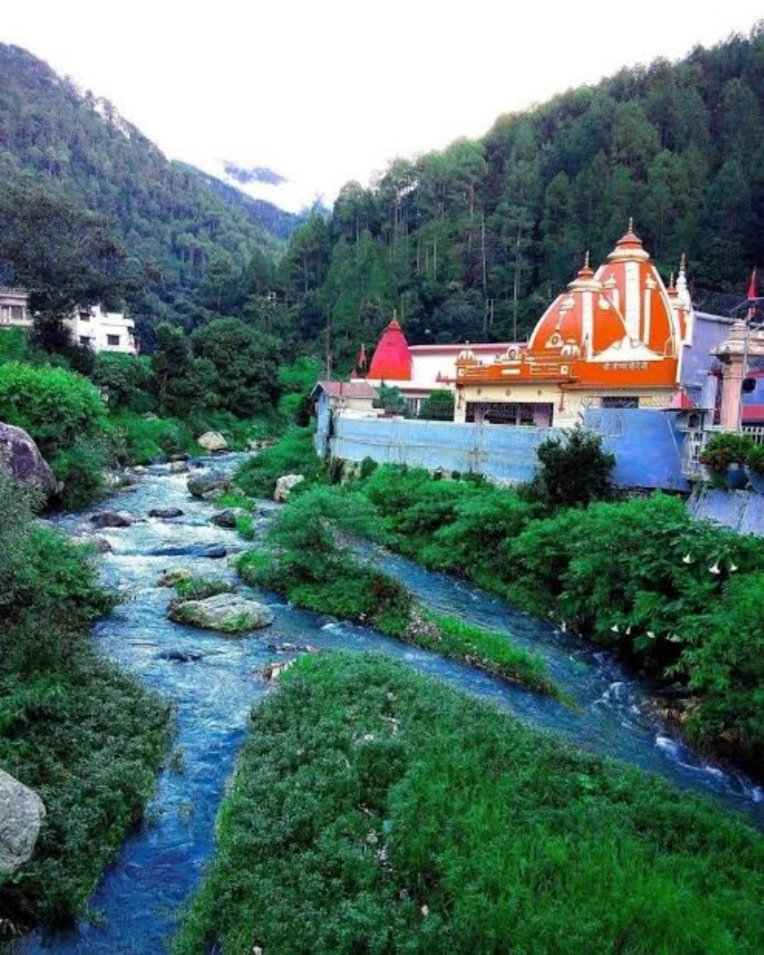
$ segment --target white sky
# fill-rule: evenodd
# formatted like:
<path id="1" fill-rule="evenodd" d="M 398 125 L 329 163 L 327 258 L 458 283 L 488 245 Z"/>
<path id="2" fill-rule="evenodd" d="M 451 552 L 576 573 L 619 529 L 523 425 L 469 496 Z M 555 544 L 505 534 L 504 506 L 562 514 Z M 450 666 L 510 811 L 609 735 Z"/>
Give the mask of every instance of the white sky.
<path id="1" fill-rule="evenodd" d="M 0 40 L 21 45 L 82 86 L 110 99 L 121 112 L 172 157 L 209 167 L 212 160 L 226 158 L 244 165 L 267 165 L 296 182 L 302 201 L 320 193 L 330 203 L 341 185 L 352 178 L 365 182 L 391 158 L 441 147 L 460 135 L 475 137 L 486 131 L 499 114 L 523 108 L 575 85 L 592 83 L 623 66 L 649 62 L 657 56 L 678 59 L 697 44 L 710 45 L 737 31 L 747 33 L 764 11 L 760 0 L 726 0 L 722 3 L 656 2 L 581 2 L 454 0 L 355 0 L 289 0 L 251 1 L 139 0 L 117 3 L 100 0 L 5 0 L 0 21 Z"/>

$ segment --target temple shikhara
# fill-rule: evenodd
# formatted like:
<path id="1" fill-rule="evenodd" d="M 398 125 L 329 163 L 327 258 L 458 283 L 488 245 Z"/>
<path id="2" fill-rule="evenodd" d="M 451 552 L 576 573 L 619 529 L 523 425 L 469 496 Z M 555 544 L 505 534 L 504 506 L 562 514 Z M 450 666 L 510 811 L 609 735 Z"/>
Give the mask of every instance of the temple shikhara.
<path id="1" fill-rule="evenodd" d="M 666 286 L 631 225 L 596 272 L 586 263 L 566 289 L 552 303 L 539 320 L 526 346 L 512 345 L 491 364 L 482 364 L 473 348 L 466 348 L 457 360 L 455 421 L 531 424 L 541 427 L 575 425 L 586 408 L 668 407 L 681 385 L 683 351 L 692 344 L 693 314 L 682 262 L 677 285 Z"/>

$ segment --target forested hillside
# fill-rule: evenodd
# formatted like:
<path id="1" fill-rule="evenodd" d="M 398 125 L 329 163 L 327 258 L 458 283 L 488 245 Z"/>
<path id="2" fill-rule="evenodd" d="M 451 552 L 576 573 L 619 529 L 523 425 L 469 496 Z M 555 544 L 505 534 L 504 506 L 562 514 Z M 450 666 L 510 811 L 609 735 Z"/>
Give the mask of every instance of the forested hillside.
<path id="1" fill-rule="evenodd" d="M 0 230 L 8 248 L 0 246 L 4 269 L 0 281 L 22 281 L 39 286 L 43 281 L 17 251 L 27 240 L 31 220 L 39 241 L 45 244 L 46 207 L 56 209 L 54 233 L 49 243 L 52 256 L 62 235 L 62 220 L 69 222 L 68 235 L 87 237 L 93 228 L 110 239 L 112 264 L 110 281 L 101 283 L 104 295 L 126 296 L 134 315 L 175 319 L 189 326 L 195 322 L 194 301 L 214 303 L 220 281 L 240 273 L 255 249 L 273 254 L 297 218 L 265 203 L 256 203 L 188 166 L 170 161 L 107 101 L 79 91 L 72 83 L 57 76 L 46 64 L 18 47 L 0 45 L 0 181 L 6 201 L 0 205 Z M 21 222 L 19 207 L 26 209 Z"/>
<path id="2" fill-rule="evenodd" d="M 760 23 L 748 38 L 736 36 L 712 49 L 697 48 L 679 64 L 659 60 L 648 67 L 625 69 L 595 87 L 575 89 L 525 113 L 501 116 L 482 140 L 459 140 L 443 151 L 394 161 L 370 189 L 351 182 L 342 189 L 329 223 L 315 216 L 296 232 L 280 270 L 286 300 L 299 303 L 291 325 L 294 335 L 320 340 L 329 322 L 335 354 L 346 366 L 361 340 L 374 341 L 387 315 L 397 306 L 410 341 L 490 338 L 499 340 L 525 334 L 552 297 L 572 278 L 589 248 L 594 262 L 602 260 L 625 230 L 629 216 L 666 276 L 686 251 L 691 280 L 700 288 L 743 292 L 751 266 L 764 264 L 764 28 Z"/>

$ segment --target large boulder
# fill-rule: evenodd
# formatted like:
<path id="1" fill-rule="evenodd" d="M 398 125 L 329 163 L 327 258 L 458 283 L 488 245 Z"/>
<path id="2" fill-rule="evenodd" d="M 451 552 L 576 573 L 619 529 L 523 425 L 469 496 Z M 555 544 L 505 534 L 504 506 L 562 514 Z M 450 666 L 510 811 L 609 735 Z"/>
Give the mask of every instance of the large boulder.
<path id="1" fill-rule="evenodd" d="M 197 443 L 206 451 L 210 453 L 221 453 L 228 450 L 228 443 L 221 433 L 212 431 L 208 431 L 197 438 Z"/>
<path id="2" fill-rule="evenodd" d="M 295 486 L 305 480 L 304 475 L 294 474 L 288 474 L 278 478 L 274 493 L 274 501 L 282 503 L 288 500 L 292 490 Z"/>
<path id="3" fill-rule="evenodd" d="M 136 518 L 126 512 L 105 511 L 95 513 L 90 517 L 90 521 L 93 526 L 100 529 L 107 528 L 118 528 L 130 526 L 136 522 Z"/>
<path id="4" fill-rule="evenodd" d="M 200 600 L 173 601 L 170 605 L 169 617 L 176 622 L 235 635 L 268 626 L 273 622 L 275 615 L 269 607 L 256 601 L 247 599 L 236 593 L 222 593 Z"/>
<path id="5" fill-rule="evenodd" d="M 0 422 L 0 474 L 8 474 L 20 482 L 35 487 L 47 498 L 56 492 L 57 486 L 55 475 L 41 454 L 35 442 L 27 432 L 20 428 Z"/>
<path id="6" fill-rule="evenodd" d="M 214 514 L 210 518 L 210 522 L 220 527 L 229 528 L 235 528 L 237 519 L 248 516 L 250 512 L 243 508 L 237 507 L 227 508 Z"/>
<path id="7" fill-rule="evenodd" d="M 191 474 L 187 481 L 187 487 L 192 496 L 199 498 L 203 498 L 213 492 L 223 492 L 229 489 L 231 484 L 231 479 L 226 473 L 214 471 L 203 471 L 205 472 Z"/>
<path id="8" fill-rule="evenodd" d="M 7 773 L 0 769 L 0 874 L 12 873 L 31 858 L 41 826 L 46 814 L 45 807 L 39 795 Z"/>

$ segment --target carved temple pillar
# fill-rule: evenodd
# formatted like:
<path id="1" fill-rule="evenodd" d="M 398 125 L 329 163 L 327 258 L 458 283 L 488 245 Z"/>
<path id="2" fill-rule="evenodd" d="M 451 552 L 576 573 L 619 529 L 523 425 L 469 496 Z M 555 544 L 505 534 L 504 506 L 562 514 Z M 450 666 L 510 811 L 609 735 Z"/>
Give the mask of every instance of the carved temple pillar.
<path id="1" fill-rule="evenodd" d="M 723 430 L 733 431 L 739 429 L 742 419 L 741 405 L 742 397 L 742 384 L 750 359 L 764 357 L 764 330 L 751 331 L 744 321 L 737 321 L 732 325 L 728 338 L 711 351 L 722 363 L 722 398 L 720 420 Z"/>

